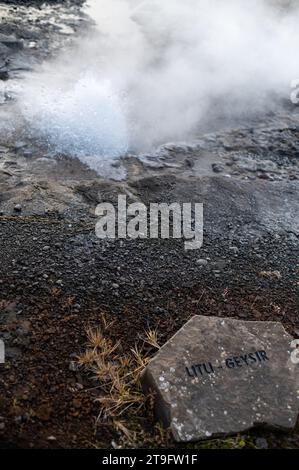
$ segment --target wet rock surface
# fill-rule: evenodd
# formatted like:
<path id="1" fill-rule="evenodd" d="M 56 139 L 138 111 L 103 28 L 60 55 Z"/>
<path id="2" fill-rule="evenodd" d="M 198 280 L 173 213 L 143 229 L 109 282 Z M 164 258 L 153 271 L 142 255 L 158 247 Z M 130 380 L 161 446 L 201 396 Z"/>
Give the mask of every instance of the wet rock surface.
<path id="1" fill-rule="evenodd" d="M 0 78 L 0 80 L 15 79 L 20 78 L 25 71 L 33 70 L 35 66 L 51 54 L 68 45 L 70 38 L 84 23 L 89 21 L 80 8 L 84 2 L 77 1 L 57 2 L 52 2 L 21 1 L 17 2 L 0 2 L 0 71 L 5 65 L 7 75 Z"/>
<path id="2" fill-rule="evenodd" d="M 297 366 L 291 360 L 291 343 L 293 338 L 285 331 L 281 324 L 272 322 L 250 322 L 212 317 L 195 316 L 171 340 L 164 345 L 147 367 L 143 376 L 144 387 L 156 393 L 156 412 L 165 425 L 170 427 L 177 442 L 187 442 L 243 432 L 255 426 L 270 426 L 283 429 L 292 429 L 296 424 L 299 406 L 299 399 L 297 395 L 299 374 Z"/>

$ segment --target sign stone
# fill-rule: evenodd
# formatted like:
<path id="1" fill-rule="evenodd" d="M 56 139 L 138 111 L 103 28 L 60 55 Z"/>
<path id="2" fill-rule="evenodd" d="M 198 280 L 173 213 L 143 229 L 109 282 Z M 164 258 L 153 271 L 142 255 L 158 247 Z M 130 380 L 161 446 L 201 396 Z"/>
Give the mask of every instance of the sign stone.
<path id="1" fill-rule="evenodd" d="M 176 441 L 185 442 L 224 436 L 246 431 L 253 427 L 262 425 L 289 431 L 296 426 L 299 406 L 299 364 L 292 360 L 292 338 L 278 322 L 257 322 L 241 321 L 229 318 L 194 316 L 172 339 L 165 344 L 147 366 L 142 377 L 144 389 L 155 391 L 155 407 L 158 418 L 171 430 Z"/>

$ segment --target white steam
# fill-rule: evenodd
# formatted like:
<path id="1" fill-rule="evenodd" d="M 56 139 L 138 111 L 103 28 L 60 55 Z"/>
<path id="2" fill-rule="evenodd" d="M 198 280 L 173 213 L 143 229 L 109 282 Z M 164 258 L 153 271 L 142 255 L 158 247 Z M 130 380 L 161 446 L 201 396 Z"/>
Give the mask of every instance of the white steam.
<path id="1" fill-rule="evenodd" d="M 96 27 L 88 36 L 78 40 L 75 48 L 52 63 L 45 65 L 43 71 L 28 79 L 20 101 L 23 113 L 33 132 L 47 140 L 56 149 L 76 155 L 118 156 L 130 149 L 145 150 L 158 143 L 188 138 L 209 119 L 223 115 L 228 119 L 261 111 L 271 105 L 271 92 L 288 97 L 290 80 L 299 77 L 299 3 L 268 0 L 147 0 L 93 0 L 88 10 L 96 20 Z M 280 6 L 286 3 L 292 3 L 287 8 Z"/>

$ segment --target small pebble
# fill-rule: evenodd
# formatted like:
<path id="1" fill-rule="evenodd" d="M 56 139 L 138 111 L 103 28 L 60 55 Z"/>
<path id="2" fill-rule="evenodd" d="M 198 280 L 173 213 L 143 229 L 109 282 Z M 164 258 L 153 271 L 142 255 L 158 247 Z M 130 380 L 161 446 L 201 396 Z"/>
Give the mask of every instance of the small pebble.
<path id="1" fill-rule="evenodd" d="M 220 163 L 214 163 L 213 165 L 212 163 L 212 168 L 215 173 L 223 173 L 221 172 L 225 171 L 225 167 Z"/>
<path id="2" fill-rule="evenodd" d="M 257 438 L 256 441 L 256 447 L 260 449 L 267 449 L 268 447 L 268 443 L 266 439 L 264 438 Z"/>
<path id="3" fill-rule="evenodd" d="M 205 259 L 199 259 L 196 261 L 196 265 L 197 264 L 200 266 L 204 266 L 208 265 L 208 261 Z"/>
<path id="4" fill-rule="evenodd" d="M 20 204 L 16 204 L 14 207 L 14 211 L 19 212 L 23 211 L 22 210 L 22 206 Z"/>

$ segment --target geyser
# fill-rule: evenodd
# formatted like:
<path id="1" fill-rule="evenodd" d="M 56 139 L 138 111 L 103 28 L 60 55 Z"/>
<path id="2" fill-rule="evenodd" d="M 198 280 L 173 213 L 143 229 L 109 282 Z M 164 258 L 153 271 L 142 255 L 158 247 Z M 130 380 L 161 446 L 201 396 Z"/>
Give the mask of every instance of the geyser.
<path id="1" fill-rule="evenodd" d="M 145 150 L 164 142 L 185 139 L 196 134 L 197 129 L 209 120 L 216 120 L 221 115 L 228 119 L 260 112 L 274 106 L 269 97 L 273 91 L 280 96 L 289 96 L 290 81 L 297 78 L 299 71 L 298 45 L 299 41 L 299 8 L 297 3 L 289 8 L 280 7 L 280 1 L 254 0 L 249 3 L 238 0 L 153 0 L 146 1 L 130 0 L 97 0 L 92 2 L 92 14 L 97 24 L 88 35 L 78 39 L 74 47 L 43 68 L 41 72 L 29 77 L 20 97 L 20 109 L 33 134 L 45 140 L 56 150 L 83 158 L 91 155 L 100 159 L 104 156 L 118 157 L 129 149 Z"/>
<path id="2" fill-rule="evenodd" d="M 41 75 L 31 76 L 25 90 L 22 101 L 22 106 L 27 120 L 31 121 L 33 131 L 36 135 L 47 141 L 50 146 L 54 146 L 57 151 L 72 154 L 81 157 L 95 155 L 100 155 L 113 157 L 118 156 L 126 152 L 128 147 L 128 139 L 124 105 L 120 96 L 119 97 L 108 80 L 97 80 L 92 73 L 85 73 L 72 83 L 66 83 L 60 82 L 57 86 L 57 75 L 51 83 L 48 79 L 40 85 Z"/>

